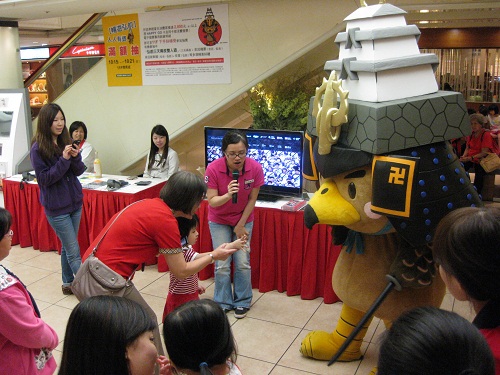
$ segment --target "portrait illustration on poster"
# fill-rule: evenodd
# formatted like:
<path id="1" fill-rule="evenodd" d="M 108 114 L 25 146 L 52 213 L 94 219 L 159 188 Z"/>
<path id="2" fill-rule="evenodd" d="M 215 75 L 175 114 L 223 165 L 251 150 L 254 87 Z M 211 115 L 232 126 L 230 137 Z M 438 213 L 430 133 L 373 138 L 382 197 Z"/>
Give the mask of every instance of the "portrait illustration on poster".
<path id="1" fill-rule="evenodd" d="M 207 46 L 214 46 L 220 41 L 222 33 L 222 29 L 220 24 L 215 18 L 211 8 L 207 8 L 205 19 L 201 23 L 198 32 L 199 38 L 202 43 Z"/>

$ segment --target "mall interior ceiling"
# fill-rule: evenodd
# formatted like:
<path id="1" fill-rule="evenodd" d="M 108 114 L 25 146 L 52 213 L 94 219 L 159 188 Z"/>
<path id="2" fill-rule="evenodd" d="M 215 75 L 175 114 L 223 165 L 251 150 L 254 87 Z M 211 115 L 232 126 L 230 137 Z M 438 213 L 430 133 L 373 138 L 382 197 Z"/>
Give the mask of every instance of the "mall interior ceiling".
<path id="1" fill-rule="evenodd" d="M 0 0 L 0 20 L 19 21 L 20 47 L 37 47 L 43 44 L 54 45 L 61 44 L 94 13 L 124 14 L 130 12 L 143 12 L 164 10 L 180 7 L 185 7 L 221 3 L 229 3 L 248 0 L 209 0 L 203 1 L 193 0 L 81 0 Z M 414 23 L 420 28 L 436 27 L 443 28 L 476 27 L 498 27 L 500 23 L 500 0 L 393 0 L 388 2 L 407 11 L 407 23 Z M 91 43 L 102 42 L 102 28 L 99 22 L 80 42 Z M 355 5 L 359 5 L 360 0 L 331 0 L 333 8 L 336 1 L 352 1 Z M 309 0 L 260 0 L 264 1 L 282 1 L 285 5 L 287 1 L 303 1 L 306 5 Z M 368 5 L 376 4 L 378 0 L 367 0 Z"/>

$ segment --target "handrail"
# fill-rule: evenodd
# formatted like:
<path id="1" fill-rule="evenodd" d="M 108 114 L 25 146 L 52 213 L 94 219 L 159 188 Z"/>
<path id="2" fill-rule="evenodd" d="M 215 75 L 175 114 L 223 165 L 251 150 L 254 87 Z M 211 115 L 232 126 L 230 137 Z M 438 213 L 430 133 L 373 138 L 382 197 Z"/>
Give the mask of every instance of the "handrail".
<path id="1" fill-rule="evenodd" d="M 104 12 L 102 13 L 95 13 L 77 30 L 57 49 L 53 55 L 52 55 L 39 66 L 24 82 L 24 87 L 26 88 L 30 86 L 44 72 L 59 59 L 60 56 L 64 53 L 72 46 L 90 29 L 108 12 Z"/>

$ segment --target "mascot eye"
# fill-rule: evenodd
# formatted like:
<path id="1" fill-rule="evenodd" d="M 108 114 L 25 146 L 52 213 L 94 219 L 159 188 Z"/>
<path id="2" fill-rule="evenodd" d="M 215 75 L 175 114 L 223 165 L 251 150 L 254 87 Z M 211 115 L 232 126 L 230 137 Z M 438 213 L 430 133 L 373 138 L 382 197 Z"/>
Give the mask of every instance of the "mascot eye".
<path id="1" fill-rule="evenodd" d="M 322 190 L 320 194 L 326 194 L 328 192 L 328 188 L 326 188 Z"/>
<path id="2" fill-rule="evenodd" d="M 348 193 L 350 198 L 353 199 L 356 197 L 356 187 L 354 183 L 352 182 L 351 182 L 348 187 Z"/>

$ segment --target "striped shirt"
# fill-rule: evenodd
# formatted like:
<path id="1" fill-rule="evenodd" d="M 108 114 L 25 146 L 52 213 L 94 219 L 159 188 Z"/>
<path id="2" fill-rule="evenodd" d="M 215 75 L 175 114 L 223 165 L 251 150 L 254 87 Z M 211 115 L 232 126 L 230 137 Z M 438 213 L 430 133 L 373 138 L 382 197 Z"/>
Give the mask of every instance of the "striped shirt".
<path id="1" fill-rule="evenodd" d="M 189 294 L 194 293 L 198 291 L 198 275 L 197 273 L 188 277 L 184 279 L 179 279 L 170 272 L 170 278 L 169 293 L 178 294 Z M 183 247 L 183 254 L 186 262 L 193 261 L 197 257 L 198 253 L 193 249 L 191 245 L 187 245 L 189 246 Z"/>

